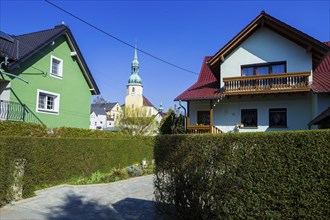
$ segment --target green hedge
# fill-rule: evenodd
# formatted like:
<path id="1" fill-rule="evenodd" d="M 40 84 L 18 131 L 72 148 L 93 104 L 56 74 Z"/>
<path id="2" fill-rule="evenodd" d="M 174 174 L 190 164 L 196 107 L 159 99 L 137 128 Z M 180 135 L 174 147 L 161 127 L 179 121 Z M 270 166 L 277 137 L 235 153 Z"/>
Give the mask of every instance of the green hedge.
<path id="1" fill-rule="evenodd" d="M 317 131 L 276 132 L 260 133 L 242 133 L 215 135 L 174 135 L 158 136 L 155 141 L 154 157 L 156 161 L 156 177 L 154 182 L 156 199 L 163 211 L 180 219 L 328 219 L 330 212 L 329 206 L 330 202 L 330 130 Z"/>
<path id="2" fill-rule="evenodd" d="M 98 170 L 101 172 L 106 172 L 115 167 L 124 167 L 140 161 L 145 157 L 150 161 L 153 157 L 153 138 L 134 138 L 90 139 L 86 138 L 82 139 L 66 138 L 47 138 L 25 137 L 0 137 L 0 206 L 10 200 L 9 193 L 13 178 L 12 176 L 14 163 L 15 159 L 26 159 L 26 164 L 23 182 L 23 197 L 28 197 L 32 195 L 36 189 L 46 185 L 53 185 L 61 183 L 75 176 L 88 175 Z"/>
<path id="3" fill-rule="evenodd" d="M 57 128 L 54 128 L 50 134 L 50 136 L 61 137 L 72 137 L 91 138 L 110 138 L 119 137 L 123 138 L 126 137 L 130 137 L 129 135 L 119 132 L 115 132 L 99 130 L 84 129 L 78 128 L 61 127 Z"/>
<path id="4" fill-rule="evenodd" d="M 77 137 L 84 138 L 129 138 L 129 136 L 123 133 L 119 132 L 115 132 L 99 130 L 95 130 L 78 128 L 62 127 L 50 129 L 43 125 L 31 123 L 23 122 L 0 121 L 0 136 L 19 136 L 42 137 L 51 137 L 74 138 L 79 138 Z"/>
<path id="5" fill-rule="evenodd" d="M 47 136 L 47 128 L 43 125 L 31 123 L 23 122 L 0 121 L 0 136 L 26 136 L 43 137 Z"/>

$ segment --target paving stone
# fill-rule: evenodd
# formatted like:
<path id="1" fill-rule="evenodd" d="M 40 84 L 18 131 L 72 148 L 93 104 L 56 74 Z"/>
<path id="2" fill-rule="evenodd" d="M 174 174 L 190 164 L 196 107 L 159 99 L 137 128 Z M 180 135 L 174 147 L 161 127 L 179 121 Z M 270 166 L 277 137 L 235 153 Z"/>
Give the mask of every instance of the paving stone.
<path id="1" fill-rule="evenodd" d="M 153 188 L 153 175 L 149 175 L 107 184 L 98 184 L 78 186 L 64 185 L 54 187 L 39 191 L 37 191 L 35 197 L 18 201 L 11 205 L 8 205 L 0 209 L 0 220 L 24 219 L 45 220 L 79 220 L 84 219 L 89 220 L 116 219 L 120 220 L 127 219 L 155 219 L 154 199 Z M 161 217 L 157 215 L 157 220 Z"/>

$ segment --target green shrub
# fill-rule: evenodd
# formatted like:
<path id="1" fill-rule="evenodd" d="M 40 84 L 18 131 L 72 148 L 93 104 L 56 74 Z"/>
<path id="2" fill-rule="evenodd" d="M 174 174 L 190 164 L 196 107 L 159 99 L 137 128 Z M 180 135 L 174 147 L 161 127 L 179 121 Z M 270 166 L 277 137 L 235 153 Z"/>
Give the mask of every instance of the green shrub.
<path id="1" fill-rule="evenodd" d="M 330 130 L 316 131 L 276 132 L 254 133 L 242 133 L 215 135 L 174 135 L 158 136 L 155 141 L 154 157 L 156 161 L 156 177 L 154 181 L 156 201 L 164 205 L 158 206 L 169 215 L 182 219 L 316 219 L 327 219 L 330 214 L 329 206 L 330 178 Z"/>
<path id="2" fill-rule="evenodd" d="M 42 137 L 46 137 L 47 135 L 47 129 L 44 125 L 31 123 L 23 122 L 22 122 L 1 121 L 0 122 L 0 136 L 25 136 Z"/>
<path id="3" fill-rule="evenodd" d="M 50 135 L 55 137 L 70 138 L 74 138 L 78 137 L 85 138 L 116 138 L 114 137 L 120 138 L 118 137 L 122 138 L 129 137 L 129 136 L 120 132 L 115 132 L 99 130 L 95 130 L 78 128 L 62 127 L 58 127 L 60 128 L 55 128 L 51 131 L 54 132 Z"/>
<path id="4" fill-rule="evenodd" d="M 137 161 L 141 161 L 144 157 L 152 158 L 153 154 L 153 139 L 148 137 L 138 138 L 114 138 L 110 139 L 102 138 L 82 138 L 78 139 L 74 138 L 46 138 L 24 137 L 0 137 L 0 204 L 8 203 L 8 198 L 10 187 L 12 183 L 12 164 L 15 159 L 26 159 L 23 190 L 23 197 L 28 197 L 33 195 L 35 190 L 43 186 L 47 186 L 59 184 L 69 180 L 70 178 L 80 176 L 89 176 L 95 173 L 92 179 L 99 178 L 97 171 L 104 173 L 108 172 L 114 168 L 120 168 L 128 166 Z M 118 174 L 118 171 L 112 171 Z M 120 175 L 122 178 L 125 174 Z"/>

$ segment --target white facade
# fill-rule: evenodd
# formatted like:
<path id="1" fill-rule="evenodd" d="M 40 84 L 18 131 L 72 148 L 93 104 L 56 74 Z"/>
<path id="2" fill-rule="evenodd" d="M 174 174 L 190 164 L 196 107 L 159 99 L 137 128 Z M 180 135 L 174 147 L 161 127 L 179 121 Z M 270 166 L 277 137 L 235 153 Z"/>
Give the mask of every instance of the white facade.
<path id="1" fill-rule="evenodd" d="M 242 119 L 241 110 L 244 109 L 257 109 L 257 119 L 258 123 L 257 127 L 241 127 L 239 131 L 242 132 L 265 131 L 294 130 L 304 130 L 308 129 L 308 122 L 312 120 L 315 117 L 312 111 L 312 94 L 303 94 L 298 93 L 294 94 L 287 94 L 259 96 L 248 96 L 224 98 L 223 100 L 213 103 L 213 125 L 215 126 L 224 132 L 233 132 L 236 124 L 240 124 Z M 269 125 L 269 109 L 278 109 L 280 108 L 286 109 L 287 113 L 287 127 L 273 128 Z M 204 101 L 191 101 L 189 110 L 190 112 L 190 124 L 193 125 L 197 123 L 197 111 L 208 111 L 210 107 L 210 100 Z M 322 112 L 322 110 L 318 110 L 318 112 Z"/>
<path id="2" fill-rule="evenodd" d="M 222 79 L 226 77 L 237 77 L 241 76 L 241 65 L 246 65 L 271 62 L 286 61 L 287 63 L 287 72 L 312 72 L 312 58 L 311 54 L 306 52 L 306 49 L 301 47 L 278 34 L 266 28 L 260 28 L 252 35 L 232 52 L 224 61 L 221 65 L 220 73 L 221 81 L 221 87 L 225 86 Z"/>
<path id="3" fill-rule="evenodd" d="M 212 100 L 194 101 L 189 101 L 190 125 L 197 125 L 198 112 L 206 112 L 213 108 L 213 119 L 212 124 L 224 132 L 242 132 L 265 131 L 294 130 L 304 130 L 309 129 L 307 123 L 330 106 L 330 98 L 328 94 L 302 93 L 287 93 L 256 95 L 228 96 L 218 100 Z M 245 65 L 279 62 L 286 62 L 286 72 L 312 72 L 312 55 L 304 48 L 274 32 L 266 28 L 260 28 L 247 39 L 243 42 L 230 54 L 226 58 L 220 66 L 220 88 L 224 87 L 223 78 L 230 77 L 241 77 L 241 67 Z M 286 126 L 276 127 L 270 125 L 271 112 L 278 109 L 284 110 L 286 119 Z M 246 111 L 253 110 L 257 115 L 257 126 L 252 127 L 241 127 L 243 118 L 242 111 Z M 312 81 L 312 75 L 309 80 Z M 240 126 L 237 130 L 238 125 Z"/>
<path id="4" fill-rule="evenodd" d="M 106 128 L 107 126 L 107 116 L 105 115 L 100 115 L 102 114 L 96 115 L 95 112 L 92 112 L 90 115 L 90 129 L 95 129 L 93 130 L 97 129 L 102 130 Z"/>

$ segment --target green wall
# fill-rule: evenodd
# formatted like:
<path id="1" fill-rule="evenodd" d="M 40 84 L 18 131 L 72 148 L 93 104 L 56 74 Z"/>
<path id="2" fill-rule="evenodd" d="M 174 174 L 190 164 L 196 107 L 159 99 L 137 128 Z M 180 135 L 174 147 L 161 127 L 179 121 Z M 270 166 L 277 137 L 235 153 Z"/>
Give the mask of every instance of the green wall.
<path id="1" fill-rule="evenodd" d="M 19 101 L 26 105 L 30 111 L 27 121 L 33 121 L 40 120 L 48 127 L 57 127 L 64 126 L 68 127 L 87 128 L 89 127 L 89 122 L 91 95 L 90 89 L 78 64 L 75 58 L 70 55 L 71 51 L 65 37 L 63 36 L 56 39 L 54 47 L 50 45 L 35 54 L 27 61 L 21 64 L 20 68 L 14 70 L 14 74 L 16 74 L 28 81 L 29 85 L 17 79 L 11 79 L 11 89 L 10 100 L 15 102 Z M 44 113 L 36 112 L 37 94 L 38 89 L 54 93 L 60 94 L 59 114 Z M 60 79 L 50 76 L 50 69 L 51 55 L 52 55 L 63 60 L 63 78 Z"/>

